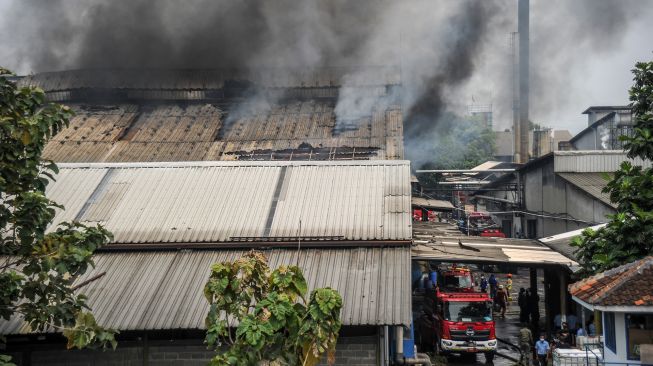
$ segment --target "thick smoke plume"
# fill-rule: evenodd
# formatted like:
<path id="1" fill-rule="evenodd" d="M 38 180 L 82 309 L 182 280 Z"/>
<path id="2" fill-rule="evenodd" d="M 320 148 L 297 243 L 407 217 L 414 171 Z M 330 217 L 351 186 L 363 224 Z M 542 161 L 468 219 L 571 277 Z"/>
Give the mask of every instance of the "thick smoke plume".
<path id="1" fill-rule="evenodd" d="M 371 6 L 369 1 L 331 0 L 327 1 L 263 0 L 136 0 L 124 1 L 102 0 L 68 0 L 28 1 L 16 0 L 7 6 L 3 19 L 6 30 L 12 30 L 13 38 L 3 41 L 5 47 L 11 47 L 21 66 L 35 72 L 80 68 L 142 68 L 147 67 L 166 68 L 273 67 L 310 67 L 352 62 L 357 56 L 356 52 L 372 30 L 373 24 L 369 20 L 382 6 Z"/>
<path id="2" fill-rule="evenodd" d="M 415 167 L 437 160 L 432 146 L 450 131 L 452 111 L 461 115 L 474 98 L 494 105 L 496 129 L 508 128 L 512 121 L 512 88 L 509 37 L 517 28 L 517 1 L 491 0 L 326 0 L 322 1 L 280 0 L 130 0 L 4 0 L 0 5 L 0 63 L 23 73 L 82 68 L 297 68 L 389 66 L 399 69 L 403 88 L 386 95 L 372 94 L 348 81 L 356 79 L 356 75 L 345 75 L 336 108 L 338 124 L 349 123 L 389 104 L 400 104 L 404 112 L 406 154 Z M 652 19 L 648 0 L 532 0 L 531 8 L 531 114 L 536 122 L 551 122 L 552 111 L 571 108 L 578 113 L 590 102 L 580 97 L 591 87 L 584 85 L 586 68 L 596 59 L 617 52 L 635 23 Z M 262 100 L 259 93 L 253 92 L 256 100 L 248 105 L 265 106 L 275 102 Z"/>

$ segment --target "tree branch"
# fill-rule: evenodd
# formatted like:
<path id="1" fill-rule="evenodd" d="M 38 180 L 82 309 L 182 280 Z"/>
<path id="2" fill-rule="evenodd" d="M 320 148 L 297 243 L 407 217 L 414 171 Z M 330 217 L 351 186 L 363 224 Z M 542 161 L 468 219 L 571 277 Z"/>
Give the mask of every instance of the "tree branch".
<path id="1" fill-rule="evenodd" d="M 106 275 L 106 272 L 102 272 L 76 285 L 72 287 L 71 288 L 72 291 L 74 291 L 82 287 L 87 285 L 92 282 Z"/>

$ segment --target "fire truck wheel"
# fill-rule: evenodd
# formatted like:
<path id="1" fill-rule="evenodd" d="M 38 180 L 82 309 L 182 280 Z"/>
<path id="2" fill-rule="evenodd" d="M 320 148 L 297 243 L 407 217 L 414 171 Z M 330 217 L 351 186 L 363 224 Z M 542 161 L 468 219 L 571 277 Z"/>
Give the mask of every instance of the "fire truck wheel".
<path id="1" fill-rule="evenodd" d="M 487 352 L 483 355 L 485 355 L 486 364 L 492 364 L 495 354 L 494 352 Z"/>

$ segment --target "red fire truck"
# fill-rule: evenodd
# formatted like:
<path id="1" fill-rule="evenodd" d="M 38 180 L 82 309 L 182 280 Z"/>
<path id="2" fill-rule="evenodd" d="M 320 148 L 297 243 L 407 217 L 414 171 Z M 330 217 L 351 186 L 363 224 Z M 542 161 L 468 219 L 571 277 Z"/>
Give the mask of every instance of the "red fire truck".
<path id="1" fill-rule="evenodd" d="M 440 354 L 457 353 L 461 354 L 470 353 L 484 353 L 487 361 L 492 361 L 497 348 L 497 343 L 495 331 L 495 325 L 492 315 L 492 304 L 488 295 L 484 293 L 451 293 L 437 291 L 436 296 L 433 327 L 434 335 L 434 350 Z"/>
<path id="2" fill-rule="evenodd" d="M 474 292 L 474 281 L 472 273 L 468 267 L 453 264 L 440 270 L 440 281 L 438 284 L 440 291 L 449 292 Z"/>
<path id="3" fill-rule="evenodd" d="M 420 342 L 423 348 L 433 349 L 437 354 L 467 354 L 484 353 L 487 363 L 492 361 L 497 348 L 495 325 L 492 314 L 492 302 L 487 294 L 474 292 L 474 284 L 471 272 L 468 268 L 454 265 L 441 270 L 439 274 L 438 287 L 433 291 L 429 291 L 425 296 L 425 311 L 420 320 Z"/>

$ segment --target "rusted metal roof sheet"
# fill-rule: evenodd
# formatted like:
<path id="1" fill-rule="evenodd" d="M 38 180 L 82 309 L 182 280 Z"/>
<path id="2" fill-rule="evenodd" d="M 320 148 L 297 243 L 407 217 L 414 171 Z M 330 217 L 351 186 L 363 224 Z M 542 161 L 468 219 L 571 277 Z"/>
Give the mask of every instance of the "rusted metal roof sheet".
<path id="1" fill-rule="evenodd" d="M 76 284 L 105 272 L 104 276 L 79 289 L 88 297 L 88 301 L 99 324 L 124 331 L 131 330 L 204 329 L 204 320 L 208 310 L 208 304 L 203 295 L 203 287 L 208 278 L 211 264 L 223 261 L 233 261 L 241 257 L 245 252 L 236 250 L 210 251 L 99 253 L 94 256 L 96 266 L 78 279 Z M 341 318 L 344 325 L 409 325 L 411 320 L 410 297 L 410 247 L 395 247 L 391 248 L 291 249 L 273 249 L 265 251 L 271 269 L 284 265 L 297 265 L 302 269 L 310 291 L 315 288 L 332 287 L 340 293 L 343 299 Z M 24 322 L 13 318 L 10 322 L 0 320 L 0 334 L 28 333 L 29 329 Z"/>
<path id="2" fill-rule="evenodd" d="M 398 67 L 366 67 L 342 67 L 299 69 L 265 68 L 250 70 L 218 69 L 173 70 L 157 69 L 88 69 L 41 73 L 20 78 L 19 84 L 39 87 L 48 92 L 53 92 L 80 89 L 111 89 L 156 90 L 166 91 L 173 90 L 215 90 L 222 89 L 227 81 L 237 81 L 250 83 L 266 88 L 313 88 L 338 87 L 344 84 L 355 87 L 397 85 L 401 83 L 400 71 Z M 192 100 L 198 96 L 190 95 Z"/>
<path id="3" fill-rule="evenodd" d="M 443 233 L 442 227 L 446 226 L 440 223 L 431 223 L 423 222 L 416 226 L 413 234 L 415 247 L 414 245 L 412 252 L 413 259 L 424 259 L 451 262 L 494 263 L 503 263 L 508 262 L 518 264 L 541 265 L 559 265 L 574 268 L 578 266 L 576 262 L 553 250 L 547 246 L 535 240 L 506 238 L 471 237 L 460 234 L 449 236 Z"/>
<path id="4" fill-rule="evenodd" d="M 74 106 L 77 114 L 71 121 L 69 127 L 64 129 L 47 144 L 43 157 L 59 162 L 94 162 L 233 160 L 335 160 L 403 159 L 403 133 L 400 106 L 386 106 L 375 109 L 371 116 L 361 118 L 351 130 L 335 131 L 336 119 L 333 103 L 310 101 L 277 104 L 266 111 L 244 113 L 227 124 L 223 121 L 228 118 L 223 106 L 201 103 L 184 105 L 178 104 L 135 105 L 131 104 L 83 106 L 79 105 Z"/>
<path id="5" fill-rule="evenodd" d="M 448 201 L 433 199 L 429 199 L 422 197 L 412 197 L 412 205 L 422 208 L 428 209 L 441 210 L 451 211 L 455 208 L 452 203 Z"/>
<path id="6" fill-rule="evenodd" d="M 48 186 L 47 193 L 50 198 L 66 207 L 65 211 L 56 213 L 55 222 L 76 220 L 81 222 L 101 224 L 114 233 L 114 242 L 122 244 L 156 243 L 221 243 L 239 241 L 268 241 L 264 238 L 297 237 L 326 238 L 330 241 L 364 241 L 411 240 L 410 166 L 408 161 L 353 161 L 349 162 L 217 162 L 94 164 L 61 164 L 57 180 Z"/>

